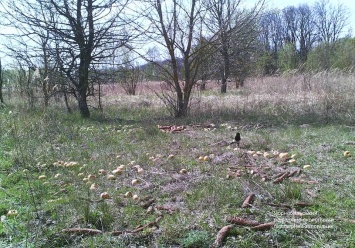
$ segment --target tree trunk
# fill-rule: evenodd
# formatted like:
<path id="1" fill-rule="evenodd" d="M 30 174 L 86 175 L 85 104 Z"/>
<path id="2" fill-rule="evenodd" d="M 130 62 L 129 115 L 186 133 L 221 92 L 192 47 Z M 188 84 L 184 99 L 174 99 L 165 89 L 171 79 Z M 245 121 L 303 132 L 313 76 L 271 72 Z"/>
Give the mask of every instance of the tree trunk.
<path id="1" fill-rule="evenodd" d="M 178 103 L 177 109 L 175 115 L 176 118 L 184 117 L 187 116 L 188 113 L 189 103 L 191 92 L 192 87 L 191 83 L 187 84 L 189 82 L 186 82 L 186 84 L 184 88 L 184 93 L 182 94 L 178 94 L 177 104 Z"/>
<path id="2" fill-rule="evenodd" d="M 222 38 L 224 46 L 223 44 L 223 48 L 222 53 L 223 60 L 222 77 L 221 81 L 222 81 L 221 89 L 221 93 L 226 93 L 227 91 L 227 81 L 229 77 L 230 71 L 230 64 L 228 50 L 227 41 L 224 40 L 227 38 Z"/>
<path id="3" fill-rule="evenodd" d="M 222 80 L 221 89 L 221 93 L 226 93 L 227 91 L 227 80 L 223 75 Z"/>
<path id="4" fill-rule="evenodd" d="M 90 112 L 87 103 L 87 92 L 86 87 L 81 87 L 77 92 L 77 98 L 79 110 L 83 118 L 89 118 L 90 116 Z"/>
<path id="5" fill-rule="evenodd" d="M 1 61 L 0 59 L 0 104 L 1 102 L 0 106 L 4 104 L 2 89 L 3 89 L 3 75 Z"/>

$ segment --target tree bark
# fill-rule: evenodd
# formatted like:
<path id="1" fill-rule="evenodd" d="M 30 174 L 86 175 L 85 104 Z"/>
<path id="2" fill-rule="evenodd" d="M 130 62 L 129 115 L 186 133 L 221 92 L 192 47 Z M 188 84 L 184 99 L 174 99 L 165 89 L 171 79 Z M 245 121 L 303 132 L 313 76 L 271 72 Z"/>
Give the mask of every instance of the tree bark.
<path id="1" fill-rule="evenodd" d="M 77 98 L 79 110 L 83 118 L 88 118 L 90 117 L 90 113 L 87 102 L 87 92 L 86 87 L 82 87 L 78 89 L 77 94 Z"/>
<path id="2" fill-rule="evenodd" d="M 2 104 L 4 104 L 2 89 L 3 89 L 3 74 L 1 60 L 0 61 L 0 104 L 1 102 L 0 106 L 0 108 Z"/>

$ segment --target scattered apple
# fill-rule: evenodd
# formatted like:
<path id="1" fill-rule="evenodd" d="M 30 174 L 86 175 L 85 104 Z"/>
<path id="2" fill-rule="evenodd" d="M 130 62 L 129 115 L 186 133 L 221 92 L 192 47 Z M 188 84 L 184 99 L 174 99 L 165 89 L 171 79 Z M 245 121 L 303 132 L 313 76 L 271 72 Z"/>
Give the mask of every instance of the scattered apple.
<path id="1" fill-rule="evenodd" d="M 93 191 L 98 189 L 98 185 L 96 183 L 92 183 L 94 184 L 91 184 L 90 189 L 91 190 Z"/>
<path id="2" fill-rule="evenodd" d="M 138 184 L 139 182 L 139 180 L 137 179 L 133 179 L 131 182 L 132 185 L 134 186 Z"/>
<path id="3" fill-rule="evenodd" d="M 137 171 L 140 175 L 141 174 L 144 172 L 144 169 L 140 167 L 137 169 Z"/>
<path id="4" fill-rule="evenodd" d="M 267 152 L 264 152 L 263 154 L 264 158 L 268 159 L 271 158 L 271 154 Z"/>
<path id="5" fill-rule="evenodd" d="M 343 153 L 344 157 L 351 157 L 351 155 L 350 151 L 346 151 Z"/>
<path id="6" fill-rule="evenodd" d="M 257 152 L 250 150 L 249 151 L 248 149 L 247 154 L 252 155 L 253 155 Z"/>
<path id="7" fill-rule="evenodd" d="M 311 168 L 311 165 L 307 164 L 308 165 L 304 165 L 303 168 L 303 169 L 307 169 Z"/>
<path id="8" fill-rule="evenodd" d="M 133 196 L 133 193 L 130 191 L 129 191 L 125 193 L 125 197 L 129 198 Z"/>
<path id="9" fill-rule="evenodd" d="M 287 162 L 293 165 L 297 163 L 295 159 L 291 159 Z"/>
<path id="10" fill-rule="evenodd" d="M 139 196 L 135 194 L 135 195 L 132 196 L 132 199 L 135 200 L 139 200 Z"/>
<path id="11" fill-rule="evenodd" d="M 84 177 L 86 175 L 83 173 L 78 173 L 78 177 Z"/>
<path id="12" fill-rule="evenodd" d="M 122 169 L 118 168 L 114 170 L 111 172 L 115 175 L 119 175 L 122 174 Z"/>
<path id="13" fill-rule="evenodd" d="M 43 180 L 47 178 L 45 175 L 40 175 L 38 178 L 38 179 Z"/>
<path id="14" fill-rule="evenodd" d="M 90 174 L 91 175 L 87 175 L 89 176 L 87 177 L 89 181 L 94 181 L 96 179 L 96 175 Z"/>
<path id="15" fill-rule="evenodd" d="M 203 159 L 203 161 L 208 161 L 209 160 L 209 156 L 204 156 Z"/>
<path id="16" fill-rule="evenodd" d="M 62 175 L 58 173 L 59 174 L 55 174 L 54 178 L 58 178 Z"/>
<path id="17" fill-rule="evenodd" d="M 181 169 L 179 172 L 179 174 L 187 174 L 187 170 L 185 169 Z"/>
<path id="18" fill-rule="evenodd" d="M 116 178 L 116 176 L 111 174 L 110 174 L 108 175 L 107 176 L 107 180 L 115 180 Z"/>
<path id="19" fill-rule="evenodd" d="M 10 210 L 7 212 L 7 216 L 11 217 L 14 216 L 18 215 L 18 211 L 16 210 Z"/>
<path id="20" fill-rule="evenodd" d="M 174 154 L 170 154 L 169 156 L 168 154 L 168 159 L 171 159 L 175 157 L 175 155 Z"/>
<path id="21" fill-rule="evenodd" d="M 287 152 L 285 153 L 279 153 L 279 157 L 281 160 L 285 160 L 289 158 L 289 154 Z"/>
<path id="22" fill-rule="evenodd" d="M 99 175 L 106 175 L 107 173 L 107 171 L 103 169 L 101 169 L 98 171 Z"/>
<path id="23" fill-rule="evenodd" d="M 100 194 L 100 198 L 103 199 L 109 199 L 110 197 L 109 193 L 105 192 L 104 192 Z"/>
<path id="24" fill-rule="evenodd" d="M 204 159 L 203 155 L 202 157 L 201 155 L 198 159 L 198 160 L 203 161 Z"/>

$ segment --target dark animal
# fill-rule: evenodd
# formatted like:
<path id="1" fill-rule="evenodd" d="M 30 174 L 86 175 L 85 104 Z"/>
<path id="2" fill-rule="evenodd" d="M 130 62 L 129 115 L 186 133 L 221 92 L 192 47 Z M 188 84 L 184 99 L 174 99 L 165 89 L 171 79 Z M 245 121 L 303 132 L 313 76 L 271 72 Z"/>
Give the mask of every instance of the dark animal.
<path id="1" fill-rule="evenodd" d="M 237 132 L 235 138 L 235 140 L 239 148 L 241 137 L 239 132 Z"/>

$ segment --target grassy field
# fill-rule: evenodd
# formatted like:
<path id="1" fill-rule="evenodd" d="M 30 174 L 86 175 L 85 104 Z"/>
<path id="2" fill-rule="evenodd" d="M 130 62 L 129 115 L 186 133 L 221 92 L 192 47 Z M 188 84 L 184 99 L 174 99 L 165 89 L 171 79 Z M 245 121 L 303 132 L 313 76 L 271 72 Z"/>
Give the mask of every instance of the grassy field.
<path id="1" fill-rule="evenodd" d="M 155 94 L 142 89 L 137 96 L 126 96 L 114 86 L 104 87 L 103 112 L 93 109 L 91 119 L 81 119 L 78 113 L 67 114 L 61 103 L 54 103 L 48 108 L 27 109 L 15 94 L 6 98 L 8 105 L 0 109 L 0 247 L 210 247 L 218 245 L 228 247 L 355 247 L 355 213 L 354 156 L 344 157 L 345 150 L 355 155 L 355 77 L 337 72 L 329 72 L 310 75 L 284 75 L 280 77 L 250 79 L 242 89 L 230 88 L 227 94 L 221 95 L 217 86 L 209 83 L 207 92 L 195 92 L 189 117 L 178 119 L 171 118 Z M 242 137 L 240 148 L 231 143 L 236 132 L 240 132 Z M 217 236 L 223 226 L 230 231 L 219 242 Z M 157 125 L 168 128 L 183 127 L 182 131 L 164 132 Z M 245 199 L 252 194 L 252 200 L 242 208 Z M 95 106 L 95 99 L 91 99 L 91 105 Z M 279 153 L 289 153 L 280 157 Z"/>

